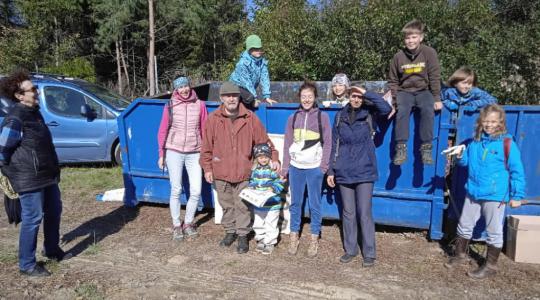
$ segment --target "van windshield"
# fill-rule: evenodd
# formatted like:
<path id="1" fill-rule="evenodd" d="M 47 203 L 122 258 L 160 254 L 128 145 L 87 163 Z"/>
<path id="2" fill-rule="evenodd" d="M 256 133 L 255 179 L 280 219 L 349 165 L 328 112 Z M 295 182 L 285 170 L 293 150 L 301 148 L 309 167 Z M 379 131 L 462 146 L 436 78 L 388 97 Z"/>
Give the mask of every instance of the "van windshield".
<path id="1" fill-rule="evenodd" d="M 130 101 L 122 96 L 115 93 L 105 88 L 98 85 L 87 82 L 78 82 L 78 84 L 88 91 L 92 93 L 100 99 L 106 102 L 116 109 L 119 110 L 124 110 L 130 103 Z"/>

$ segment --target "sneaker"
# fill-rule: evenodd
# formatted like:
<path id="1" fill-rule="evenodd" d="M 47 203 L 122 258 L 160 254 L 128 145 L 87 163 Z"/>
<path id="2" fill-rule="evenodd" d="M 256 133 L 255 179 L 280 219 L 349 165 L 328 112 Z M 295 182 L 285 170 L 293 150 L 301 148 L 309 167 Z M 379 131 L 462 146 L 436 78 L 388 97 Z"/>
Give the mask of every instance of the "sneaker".
<path id="1" fill-rule="evenodd" d="M 185 235 L 190 238 L 194 238 L 198 237 L 199 233 L 198 234 L 197 228 L 195 224 L 184 224 L 183 226 L 183 230 Z"/>
<path id="2" fill-rule="evenodd" d="M 275 246 L 268 244 L 270 245 L 265 245 L 264 250 L 263 249 L 262 254 L 266 255 L 270 255 L 273 251 Z"/>
<path id="3" fill-rule="evenodd" d="M 407 148 L 406 144 L 402 143 L 398 143 L 395 147 L 395 155 L 393 161 L 394 165 L 402 165 L 407 159 Z"/>
<path id="4" fill-rule="evenodd" d="M 432 144 L 422 144 L 420 148 L 422 161 L 424 165 L 432 165 L 434 162 L 432 156 Z"/>
<path id="5" fill-rule="evenodd" d="M 178 241 L 182 241 L 184 238 L 184 234 L 182 228 L 182 226 L 175 226 L 173 229 L 173 240 Z"/>
<path id="6" fill-rule="evenodd" d="M 49 271 L 42 266 L 38 264 L 36 264 L 33 269 L 27 270 L 20 270 L 20 273 L 23 275 L 35 277 L 43 277 L 50 276 L 51 274 Z"/>
<path id="7" fill-rule="evenodd" d="M 362 265 L 364 268 L 373 267 L 375 263 L 375 259 L 373 258 L 364 258 Z"/>
<path id="8" fill-rule="evenodd" d="M 352 255 L 345 253 L 344 255 L 340 257 L 340 262 L 343 263 L 348 263 L 352 261 L 356 255 Z"/>
<path id="9" fill-rule="evenodd" d="M 257 242 L 256 251 L 262 253 L 265 249 L 265 245 L 262 241 L 258 241 L 260 242 Z"/>
<path id="10" fill-rule="evenodd" d="M 237 237 L 236 233 L 226 233 L 225 237 L 220 241 L 219 245 L 222 247 L 227 247 L 231 246 L 234 241 L 235 241 Z"/>
<path id="11" fill-rule="evenodd" d="M 249 250 L 249 244 L 247 236 L 239 236 L 238 238 L 237 253 L 239 254 L 243 254 L 248 252 Z"/>

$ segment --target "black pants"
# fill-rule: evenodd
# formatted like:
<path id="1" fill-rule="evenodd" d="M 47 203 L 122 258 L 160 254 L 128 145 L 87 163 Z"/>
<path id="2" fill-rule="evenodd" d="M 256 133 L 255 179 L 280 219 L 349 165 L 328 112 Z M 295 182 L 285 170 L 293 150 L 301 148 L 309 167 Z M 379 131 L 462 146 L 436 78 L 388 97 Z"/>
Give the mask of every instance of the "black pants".
<path id="1" fill-rule="evenodd" d="M 254 96 L 246 89 L 242 87 L 240 87 L 240 101 L 244 104 L 246 108 L 253 110 L 254 108 L 255 100 L 255 96 Z"/>
<path id="2" fill-rule="evenodd" d="M 433 139 L 434 107 L 434 100 L 433 96 L 429 90 L 423 90 L 425 91 L 411 92 L 400 91 L 397 95 L 397 110 L 394 128 L 395 141 L 398 143 L 406 143 L 409 138 L 409 134 L 410 114 L 413 107 L 416 107 L 419 111 L 420 115 L 419 122 L 419 137 L 422 144 L 431 144 Z"/>

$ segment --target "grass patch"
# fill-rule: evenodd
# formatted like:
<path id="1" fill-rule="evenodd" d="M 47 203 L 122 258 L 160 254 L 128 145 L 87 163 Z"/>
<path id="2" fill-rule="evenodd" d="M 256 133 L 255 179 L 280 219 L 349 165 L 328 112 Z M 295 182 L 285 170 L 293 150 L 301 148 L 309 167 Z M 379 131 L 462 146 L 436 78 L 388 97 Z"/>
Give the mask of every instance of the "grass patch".
<path id="1" fill-rule="evenodd" d="M 88 256 L 97 255 L 101 250 L 101 246 L 98 244 L 95 243 L 88 246 L 83 253 Z"/>
<path id="2" fill-rule="evenodd" d="M 77 299 L 94 300 L 100 300 L 105 299 L 102 293 L 101 293 L 96 285 L 91 283 L 84 283 L 75 288 L 75 292 L 77 295 Z"/>
<path id="3" fill-rule="evenodd" d="M 122 169 L 118 166 L 113 167 L 99 166 L 79 166 L 75 167 L 62 167 L 61 180 L 60 185 L 63 191 L 69 192 L 72 191 L 76 191 L 80 194 L 88 193 L 103 192 L 107 190 L 121 188 L 123 187 Z"/>
<path id="4" fill-rule="evenodd" d="M 93 235 L 94 241 L 91 245 L 89 245 L 83 253 L 86 255 L 97 255 L 101 250 L 101 246 L 97 243 L 96 242 L 95 231 L 93 231 Z"/>
<path id="5" fill-rule="evenodd" d="M 52 259 L 48 259 L 47 261 L 46 259 L 45 265 L 44 265 L 46 269 L 48 269 L 50 272 L 55 273 L 59 271 L 60 267 L 60 263 L 57 261 Z"/>
<path id="6" fill-rule="evenodd" d="M 0 249 L 0 263 L 5 264 L 12 264 L 17 263 L 18 259 L 18 257 L 17 253 L 7 249 Z"/>

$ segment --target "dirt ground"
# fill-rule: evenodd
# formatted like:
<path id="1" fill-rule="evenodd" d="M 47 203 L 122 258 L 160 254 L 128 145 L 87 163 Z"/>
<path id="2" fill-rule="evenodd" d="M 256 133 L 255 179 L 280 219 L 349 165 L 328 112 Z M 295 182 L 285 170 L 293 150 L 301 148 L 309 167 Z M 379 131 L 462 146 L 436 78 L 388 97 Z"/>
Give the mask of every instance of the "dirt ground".
<path id="1" fill-rule="evenodd" d="M 514 263 L 502 254 L 500 261 L 500 271 L 496 278 L 480 282 L 471 280 L 465 274 L 466 266 L 449 272 L 442 266 L 446 256 L 439 243 L 427 241 L 426 231 L 413 231 L 401 228 L 377 227 L 378 260 L 375 268 L 363 269 L 359 258 L 348 264 L 341 264 L 338 259 L 343 253 L 338 222 L 324 222 L 319 256 L 312 259 L 306 257 L 307 245 L 307 234 L 302 238 L 299 253 L 293 258 L 286 253 L 286 235 L 271 256 L 265 256 L 254 251 L 255 243 L 251 240 L 249 253 L 241 255 L 236 253 L 235 246 L 224 250 L 217 245 L 223 234 L 220 226 L 214 224 L 211 212 L 203 211 L 197 215 L 201 236 L 193 241 L 173 242 L 168 207 L 160 205 L 143 205 L 133 209 L 124 208 L 121 203 L 104 203 L 95 201 L 95 195 L 89 192 L 82 196 L 74 191 L 64 191 L 64 209 L 61 230 L 64 249 L 74 252 L 75 258 L 59 263 L 48 261 L 45 266 L 54 272 L 51 277 L 38 279 L 19 276 L 17 258 L 18 228 L 8 224 L 4 211 L 0 212 L 0 299 L 254 299 L 410 299 L 463 299 L 540 299 L 540 265 Z M 37 251 L 41 250 L 41 232 Z M 474 248 L 481 250 L 483 246 L 479 245 Z"/>

